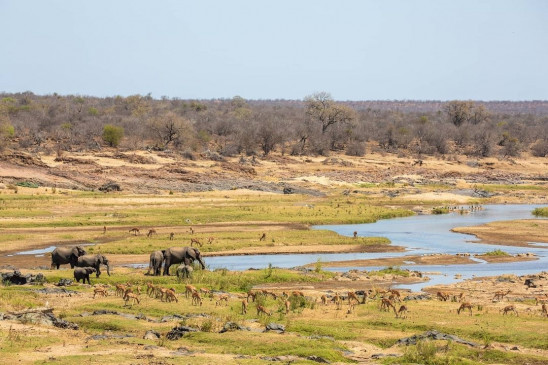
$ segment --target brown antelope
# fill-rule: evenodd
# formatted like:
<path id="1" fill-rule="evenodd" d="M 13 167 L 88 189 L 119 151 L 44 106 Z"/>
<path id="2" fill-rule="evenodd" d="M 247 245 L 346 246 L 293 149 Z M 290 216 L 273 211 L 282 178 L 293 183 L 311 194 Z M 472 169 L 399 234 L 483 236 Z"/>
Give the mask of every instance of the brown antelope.
<path id="1" fill-rule="evenodd" d="M 541 309 L 541 314 L 547 317 L 548 317 L 548 311 L 547 307 L 545 303 L 543 303 Z"/>
<path id="2" fill-rule="evenodd" d="M 197 291 L 196 287 L 193 286 L 189 284 L 185 286 L 185 297 L 188 298 L 190 294 L 191 296 L 193 292 Z"/>
<path id="3" fill-rule="evenodd" d="M 205 287 L 203 287 L 199 289 L 200 293 L 201 293 L 205 296 L 210 296 L 208 297 L 212 298 L 212 295 L 211 290 Z"/>
<path id="4" fill-rule="evenodd" d="M 146 284 L 147 286 L 146 294 L 150 296 L 148 297 L 152 297 L 156 290 L 156 286 L 151 282 L 147 282 Z"/>
<path id="5" fill-rule="evenodd" d="M 194 234 L 194 230 L 190 225 L 189 230 L 190 234 Z"/>
<path id="6" fill-rule="evenodd" d="M 335 294 L 335 295 L 332 300 L 336 305 L 336 309 L 339 310 L 341 309 L 342 305 L 342 299 L 338 293 L 337 291 Z"/>
<path id="7" fill-rule="evenodd" d="M 449 298 L 449 294 L 445 292 L 440 292 L 439 290 L 436 294 L 437 298 L 441 300 L 442 301 L 447 301 Z"/>
<path id="8" fill-rule="evenodd" d="M 347 314 L 352 314 L 354 311 L 356 304 L 360 302 L 358 302 L 353 300 L 351 301 L 349 301 L 348 306 Z"/>
<path id="9" fill-rule="evenodd" d="M 155 229 L 149 229 L 149 230 L 146 236 L 149 237 L 150 237 L 154 234 L 158 234 L 157 233 Z"/>
<path id="10" fill-rule="evenodd" d="M 396 313 L 397 315 L 396 309 L 392 302 L 389 299 L 383 298 L 381 300 L 380 310 L 384 310 L 389 311 L 390 308 L 392 308 L 395 314 Z"/>
<path id="11" fill-rule="evenodd" d="M 262 233 L 261 237 L 260 237 L 259 241 L 265 241 L 266 239 L 266 233 Z"/>
<path id="12" fill-rule="evenodd" d="M 199 240 L 195 238 L 191 238 L 190 242 L 191 246 L 191 247 L 195 244 L 200 246 L 201 248 L 203 245 Z"/>
<path id="13" fill-rule="evenodd" d="M 452 296 L 452 300 L 456 302 L 462 302 L 462 301 L 464 298 L 464 293 L 462 292 L 458 294 L 453 294 Z"/>
<path id="14" fill-rule="evenodd" d="M 349 291 L 347 296 L 349 304 L 350 304 L 352 300 L 354 300 L 359 303 L 359 300 L 355 292 L 351 292 Z"/>
<path id="15" fill-rule="evenodd" d="M 243 298 L 245 299 L 242 299 L 241 303 L 242 311 L 242 315 L 243 315 L 247 313 L 248 303 L 248 302 L 247 298 Z"/>
<path id="16" fill-rule="evenodd" d="M 174 238 L 174 232 L 171 232 L 169 236 L 169 240 L 173 240 Z"/>
<path id="17" fill-rule="evenodd" d="M 401 297 L 401 293 L 397 290 L 393 289 L 389 289 L 389 292 L 393 294 L 395 298 L 399 301 Z"/>
<path id="18" fill-rule="evenodd" d="M 217 298 L 215 306 L 220 306 L 222 301 L 224 301 L 226 306 L 228 305 L 229 295 L 227 294 L 220 294 Z"/>
<path id="19" fill-rule="evenodd" d="M 284 302 L 285 310 L 285 314 L 288 314 L 291 306 L 291 304 L 289 300 L 287 300 Z"/>
<path id="20" fill-rule="evenodd" d="M 208 237 L 207 239 L 207 243 L 210 244 L 212 244 L 214 240 L 214 237 Z"/>
<path id="21" fill-rule="evenodd" d="M 157 299 L 164 300 L 162 299 L 164 295 L 164 294 L 167 289 L 165 288 L 159 287 L 161 286 L 156 286 L 155 289 L 155 298 Z"/>
<path id="22" fill-rule="evenodd" d="M 502 312 L 504 316 L 505 315 L 509 312 L 513 312 L 517 317 L 518 315 L 518 313 L 515 308 L 514 305 L 508 305 L 501 309 L 499 312 Z"/>
<path id="23" fill-rule="evenodd" d="M 101 287 L 98 287 L 94 289 L 94 294 L 93 296 L 94 300 L 97 294 L 98 296 L 98 294 L 105 297 L 108 296 L 108 293 L 106 289 Z"/>
<path id="24" fill-rule="evenodd" d="M 178 302 L 178 300 L 176 296 L 175 291 L 172 289 L 167 289 L 164 294 L 166 302 L 172 302 L 173 300 L 176 302 Z"/>
<path id="25" fill-rule="evenodd" d="M 299 296 L 304 297 L 304 293 L 301 291 L 293 291 L 292 294 L 292 296 Z"/>
<path id="26" fill-rule="evenodd" d="M 466 309 L 468 309 L 470 313 L 470 316 L 472 316 L 472 306 L 469 302 L 465 302 L 460 305 L 460 306 L 457 310 L 457 314 L 460 314 L 460 312 Z"/>
<path id="27" fill-rule="evenodd" d="M 132 301 L 131 307 L 132 306 L 135 304 L 136 301 L 139 305 L 140 304 L 140 300 L 138 296 L 136 294 L 132 293 L 128 293 L 124 299 L 126 307 L 131 299 Z"/>
<path id="28" fill-rule="evenodd" d="M 192 304 L 194 305 L 198 305 L 198 303 L 201 307 L 203 302 L 202 299 L 202 298 L 199 292 L 195 291 L 192 294 Z"/>
<path id="29" fill-rule="evenodd" d="M 507 292 L 501 291 L 499 291 L 495 292 L 493 299 L 493 301 L 498 300 L 503 300 L 505 296 L 507 296 L 510 292 L 510 290 L 505 291 Z"/>
<path id="30" fill-rule="evenodd" d="M 139 228 L 135 227 L 131 228 L 129 231 L 129 233 L 133 233 L 135 236 L 139 234 L 140 234 L 140 232 Z"/>
<path id="31" fill-rule="evenodd" d="M 115 295 L 118 296 L 124 296 L 124 294 L 127 288 L 127 285 L 121 284 L 116 284 L 116 288 Z"/>
<path id="32" fill-rule="evenodd" d="M 548 301 L 548 295 L 544 294 L 544 295 L 535 296 L 535 305 L 538 305 L 540 303 L 547 303 Z"/>
<path id="33" fill-rule="evenodd" d="M 320 298 L 323 305 L 327 305 L 327 297 L 326 295 L 322 295 L 321 298 Z"/>
<path id="34" fill-rule="evenodd" d="M 258 317 L 261 313 L 267 314 L 265 315 L 270 316 L 273 314 L 271 312 L 267 310 L 264 306 L 260 305 L 257 305 L 257 313 Z"/>
<path id="35" fill-rule="evenodd" d="M 252 290 L 248 291 L 247 296 L 247 300 L 249 300 L 251 298 L 254 303 L 256 298 L 257 293 L 254 291 L 250 291 Z"/>
<path id="36" fill-rule="evenodd" d="M 397 312 L 396 317 L 402 318 L 406 318 L 406 314 L 408 311 L 407 307 L 405 305 L 401 305 L 398 311 Z M 405 317 L 402 316 L 405 315 Z"/>
<path id="37" fill-rule="evenodd" d="M 138 295 L 142 294 L 141 293 L 141 290 L 139 286 L 135 286 L 137 287 L 126 287 L 126 288 L 123 294 L 123 298 L 126 298 L 129 293 L 134 293 L 134 288 Z"/>

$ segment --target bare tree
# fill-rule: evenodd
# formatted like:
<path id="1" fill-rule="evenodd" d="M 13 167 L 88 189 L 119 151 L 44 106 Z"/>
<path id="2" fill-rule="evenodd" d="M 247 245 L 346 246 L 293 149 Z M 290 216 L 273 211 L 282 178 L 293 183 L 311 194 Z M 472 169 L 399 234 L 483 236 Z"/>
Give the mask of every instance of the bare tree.
<path id="1" fill-rule="evenodd" d="M 326 132 L 330 126 L 339 123 L 345 123 L 355 119 L 355 113 L 353 109 L 345 105 L 334 102 L 330 94 L 325 92 L 321 92 L 310 95 L 305 98 L 306 110 L 306 114 L 312 119 L 318 121 L 321 125 L 322 135 Z"/>

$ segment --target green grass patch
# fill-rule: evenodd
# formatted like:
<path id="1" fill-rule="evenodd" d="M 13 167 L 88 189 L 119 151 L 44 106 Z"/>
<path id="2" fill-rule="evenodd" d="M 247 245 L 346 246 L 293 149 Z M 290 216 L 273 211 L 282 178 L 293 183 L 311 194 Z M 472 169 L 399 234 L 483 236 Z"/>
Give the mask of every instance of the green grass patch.
<path id="1" fill-rule="evenodd" d="M 539 217 L 548 217 L 548 207 L 544 207 L 542 208 L 535 208 L 532 213 L 534 216 Z"/>
<path id="2" fill-rule="evenodd" d="M 486 252 L 482 255 L 489 256 L 510 256 L 508 253 L 500 249 L 497 249 L 492 251 Z"/>

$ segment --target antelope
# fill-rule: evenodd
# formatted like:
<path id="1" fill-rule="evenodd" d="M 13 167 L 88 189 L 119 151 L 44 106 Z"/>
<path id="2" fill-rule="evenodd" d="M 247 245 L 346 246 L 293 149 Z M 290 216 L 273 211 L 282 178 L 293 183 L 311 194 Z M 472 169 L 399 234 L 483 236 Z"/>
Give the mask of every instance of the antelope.
<path id="1" fill-rule="evenodd" d="M 116 288 L 115 295 L 118 296 L 124 296 L 124 294 L 127 288 L 127 286 L 123 284 L 116 284 Z"/>
<path id="2" fill-rule="evenodd" d="M 194 234 L 194 230 L 190 225 L 189 230 L 189 232 L 192 234 Z"/>
<path id="3" fill-rule="evenodd" d="M 288 314 L 290 309 L 291 304 L 289 300 L 287 300 L 284 302 L 285 308 L 285 314 Z"/>
<path id="4" fill-rule="evenodd" d="M 226 306 L 227 304 L 228 306 L 229 295 L 227 294 L 220 294 L 217 298 L 216 302 L 216 306 L 220 306 L 221 305 L 221 301 L 224 301 Z"/>
<path id="5" fill-rule="evenodd" d="M 176 301 L 174 302 L 178 302 L 178 300 L 176 296 L 175 291 L 172 289 L 167 289 L 164 294 L 165 296 L 166 302 L 170 302 L 174 300 Z"/>
<path id="6" fill-rule="evenodd" d="M 401 296 L 400 292 L 397 290 L 393 289 L 389 289 L 389 292 L 393 294 L 392 295 L 398 299 L 398 301 L 400 300 Z"/>
<path id="7" fill-rule="evenodd" d="M 541 308 L 541 312 L 544 316 L 548 317 L 548 311 L 547 307 L 545 303 L 543 303 Z"/>
<path id="8" fill-rule="evenodd" d="M 209 295 L 211 299 L 212 295 L 211 291 L 208 288 L 204 287 L 203 287 L 199 289 L 200 292 L 204 294 L 204 296 Z"/>
<path id="9" fill-rule="evenodd" d="M 348 314 L 354 313 L 353 312 L 357 303 L 360 303 L 357 301 L 351 301 L 349 300 L 348 308 L 347 313 Z"/>
<path id="10" fill-rule="evenodd" d="M 123 294 L 123 298 L 126 298 L 129 293 L 133 293 L 133 287 L 126 287 L 126 288 Z M 136 286 L 135 289 L 137 293 L 138 294 L 140 295 L 141 294 L 141 290 L 139 286 Z"/>
<path id="11" fill-rule="evenodd" d="M 202 298 L 199 293 L 200 292 L 194 291 L 192 294 L 192 304 L 194 305 L 198 305 L 202 306 Z"/>
<path id="12" fill-rule="evenodd" d="M 401 305 L 395 317 L 406 318 L 406 314 L 408 311 L 407 307 L 405 305 Z M 405 317 L 402 316 L 405 314 Z"/>
<path id="13" fill-rule="evenodd" d="M 323 305 L 327 305 L 327 297 L 326 295 L 322 295 L 321 297 L 321 301 Z"/>
<path id="14" fill-rule="evenodd" d="M 101 287 L 98 287 L 94 289 L 94 294 L 93 296 L 94 300 L 97 294 L 101 295 L 105 297 L 108 296 L 108 293 L 106 289 Z"/>
<path id="15" fill-rule="evenodd" d="M 436 295 L 438 299 L 440 299 L 442 301 L 447 301 L 449 298 L 449 294 L 447 293 L 438 291 Z"/>
<path id="16" fill-rule="evenodd" d="M 493 299 L 493 301 L 497 300 L 501 300 L 510 293 L 510 290 L 505 291 L 507 292 L 499 291 L 495 292 Z"/>
<path id="17" fill-rule="evenodd" d="M 388 299 L 384 298 L 382 298 L 381 303 L 380 310 L 384 310 L 389 311 L 390 308 L 392 308 L 397 315 L 396 309 L 392 302 Z"/>
<path id="18" fill-rule="evenodd" d="M 157 234 L 156 230 L 154 229 L 149 229 L 148 234 L 147 232 L 147 237 L 151 237 L 153 234 Z"/>
<path id="19" fill-rule="evenodd" d="M 171 232 L 169 236 L 169 240 L 173 240 L 174 238 L 174 232 Z"/>
<path id="20" fill-rule="evenodd" d="M 518 315 L 518 313 L 515 308 L 514 305 L 508 305 L 501 309 L 499 312 L 502 312 L 504 316 L 505 315 L 509 312 L 513 312 L 517 317 Z"/>
<path id="21" fill-rule="evenodd" d="M 249 290 L 251 291 L 248 291 L 247 295 L 247 299 L 248 301 L 250 297 L 254 303 L 256 298 L 257 293 L 253 291 Z"/>
<path id="22" fill-rule="evenodd" d="M 200 246 L 201 248 L 203 245 L 199 240 L 195 238 L 191 238 L 190 242 L 191 246 L 191 247 L 195 244 Z"/>
<path id="23" fill-rule="evenodd" d="M 293 291 L 292 294 L 292 296 L 299 296 L 304 297 L 304 293 L 301 291 Z"/>
<path id="24" fill-rule="evenodd" d="M 247 298 L 243 298 L 241 302 L 242 314 L 243 315 L 247 313 L 248 303 L 248 302 Z"/>
<path id="25" fill-rule="evenodd" d="M 103 228 L 103 234 L 106 234 L 107 228 L 105 225 Z"/>
<path id="26" fill-rule="evenodd" d="M 460 306 L 457 310 L 457 314 L 460 314 L 460 312 L 466 309 L 468 309 L 470 312 L 470 316 L 472 316 L 472 305 L 470 303 L 466 302 L 465 302 L 460 305 Z"/>
<path id="27" fill-rule="evenodd" d="M 127 306 L 129 301 L 132 300 L 132 302 L 131 306 L 133 306 L 135 303 L 136 301 L 139 305 L 140 303 L 139 297 L 136 294 L 132 293 L 128 293 L 125 298 L 125 305 Z"/>
<path id="28" fill-rule="evenodd" d="M 458 294 L 453 294 L 452 296 L 452 300 L 458 302 L 462 302 L 462 301 L 464 298 L 464 293 L 462 292 Z"/>
<path id="29" fill-rule="evenodd" d="M 347 296 L 349 304 L 350 304 L 351 300 L 355 299 L 355 301 L 359 303 L 359 300 L 355 292 L 351 292 L 349 291 Z"/>
<path id="30" fill-rule="evenodd" d="M 544 294 L 545 295 L 540 295 L 535 297 L 535 305 L 538 305 L 540 303 L 547 303 L 548 301 L 548 295 Z"/>
<path id="31" fill-rule="evenodd" d="M 185 286 L 185 297 L 188 298 L 190 293 L 191 296 L 193 292 L 197 291 L 196 287 L 193 286 L 189 284 Z"/>
<path id="32" fill-rule="evenodd" d="M 342 300 L 338 292 L 336 292 L 334 297 L 333 297 L 332 301 L 334 301 L 336 305 L 336 309 L 339 310 L 341 309 L 342 304 Z"/>
<path id="33" fill-rule="evenodd" d="M 167 289 L 165 288 L 159 287 L 161 286 L 156 286 L 155 289 L 155 297 L 156 299 L 160 298 L 159 299 L 163 300 L 163 298 L 164 294 Z"/>
<path id="34" fill-rule="evenodd" d="M 266 239 L 266 233 L 262 233 L 261 237 L 260 237 L 259 241 L 265 241 Z"/>
<path id="35" fill-rule="evenodd" d="M 257 305 L 257 313 L 258 317 L 261 313 L 267 314 L 265 315 L 270 316 L 273 314 L 271 312 L 267 310 L 264 306 L 260 305 Z"/>
<path id="36" fill-rule="evenodd" d="M 140 234 L 140 232 L 139 228 L 135 227 L 131 228 L 129 231 L 129 233 L 133 233 L 135 236 L 139 234 Z"/>
<path id="37" fill-rule="evenodd" d="M 149 297 L 152 297 L 153 294 L 156 290 L 156 286 L 151 282 L 146 282 L 147 288 L 146 292 Z"/>
<path id="38" fill-rule="evenodd" d="M 214 237 L 208 237 L 207 239 L 207 243 L 210 244 L 212 244 L 214 240 Z"/>

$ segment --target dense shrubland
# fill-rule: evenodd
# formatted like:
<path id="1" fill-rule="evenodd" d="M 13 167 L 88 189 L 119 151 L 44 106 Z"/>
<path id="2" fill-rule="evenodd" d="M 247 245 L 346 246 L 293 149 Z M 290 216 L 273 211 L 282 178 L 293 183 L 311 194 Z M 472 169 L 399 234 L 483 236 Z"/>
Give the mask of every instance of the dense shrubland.
<path id="1" fill-rule="evenodd" d="M 207 151 L 223 156 L 267 154 L 274 150 L 293 155 L 328 155 L 335 150 L 359 157 L 371 151 L 416 155 L 434 155 L 449 159 L 454 153 L 480 157 L 494 156 L 513 157 L 525 152 L 537 156 L 546 156 L 548 152 L 548 102 L 481 102 L 463 101 L 441 102 L 435 101 L 335 102 L 328 93 L 317 93 L 306 97 L 303 101 L 287 100 L 246 100 L 237 96 L 231 99 L 199 100 L 185 100 L 164 97 L 160 99 L 138 95 L 101 98 L 75 95 L 61 96 L 56 94 L 41 96 L 27 92 L 15 94 L 0 94 L 0 148 L 8 147 L 33 151 L 57 152 L 99 149 L 103 146 L 116 146 L 123 149 L 142 149 L 147 148 L 176 151 L 189 159 Z"/>

